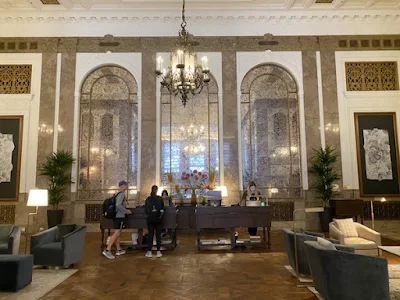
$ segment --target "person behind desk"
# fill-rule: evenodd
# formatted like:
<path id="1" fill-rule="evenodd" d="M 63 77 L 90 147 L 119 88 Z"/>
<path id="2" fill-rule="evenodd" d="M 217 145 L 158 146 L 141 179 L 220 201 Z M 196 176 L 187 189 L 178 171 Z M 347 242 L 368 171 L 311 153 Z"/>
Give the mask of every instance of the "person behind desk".
<path id="1" fill-rule="evenodd" d="M 260 196 L 260 192 L 256 190 L 256 185 L 254 181 L 250 181 L 248 187 L 248 188 L 243 194 L 240 204 L 242 206 L 246 206 L 246 201 L 254 201 L 258 200 L 259 196 Z M 249 227 L 248 230 L 248 232 L 250 236 L 254 236 L 257 235 L 257 227 Z"/>
<path id="2" fill-rule="evenodd" d="M 169 195 L 167 190 L 164 189 L 161 194 L 161 197 L 164 199 L 162 200 L 166 199 L 169 199 Z M 164 229 L 162 233 L 162 236 L 165 237 L 168 233 L 168 229 Z"/>
<path id="3" fill-rule="evenodd" d="M 145 200 L 145 213 L 147 217 L 147 223 L 149 235 L 148 236 L 148 248 L 145 256 L 151 258 L 152 256 L 152 251 L 154 232 L 156 235 L 157 253 L 157 257 L 162 257 L 161 248 L 161 234 L 162 220 L 164 213 L 164 203 L 162 198 L 157 195 L 158 187 L 154 184 L 151 189 L 151 193 L 149 197 Z"/>

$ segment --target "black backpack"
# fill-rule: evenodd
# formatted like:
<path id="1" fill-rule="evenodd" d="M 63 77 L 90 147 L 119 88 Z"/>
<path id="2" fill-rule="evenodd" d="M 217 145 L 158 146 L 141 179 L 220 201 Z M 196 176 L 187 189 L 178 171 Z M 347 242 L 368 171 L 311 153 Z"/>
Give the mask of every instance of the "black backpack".
<path id="1" fill-rule="evenodd" d="M 156 196 L 153 200 L 150 196 L 147 200 L 149 202 L 145 205 L 147 205 L 148 213 L 147 220 L 153 223 L 156 223 L 161 222 L 163 214 L 161 211 L 162 207 L 160 202 L 161 198 L 157 197 Z"/>
<path id="2" fill-rule="evenodd" d="M 111 197 L 104 200 L 102 210 L 103 208 L 103 212 L 102 213 L 105 218 L 111 219 L 115 218 L 116 214 L 116 199 L 117 195 L 121 192 L 118 192 Z"/>

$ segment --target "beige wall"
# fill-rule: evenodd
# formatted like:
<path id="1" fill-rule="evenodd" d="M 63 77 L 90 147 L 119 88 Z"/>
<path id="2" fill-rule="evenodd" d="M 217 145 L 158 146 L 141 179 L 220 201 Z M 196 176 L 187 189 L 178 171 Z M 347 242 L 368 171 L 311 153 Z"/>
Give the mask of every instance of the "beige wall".
<path id="1" fill-rule="evenodd" d="M 119 42 L 119 46 L 114 46 L 106 48 L 99 45 L 103 38 L 34 38 L 38 43 L 38 49 L 27 52 L 43 53 L 40 99 L 39 124 L 46 123 L 53 128 L 57 101 L 59 106 L 58 123 L 64 130 L 58 133 L 57 149 L 72 150 L 73 144 L 73 133 L 75 96 L 76 52 L 103 53 L 108 50 L 115 52 L 138 52 L 142 54 L 141 79 L 142 102 L 141 119 L 142 124 L 141 155 L 141 193 L 147 194 L 148 189 L 156 180 L 156 97 L 155 56 L 157 52 L 168 51 L 174 46 L 174 38 L 112 38 L 107 38 L 109 42 Z M 238 173 L 240 161 L 237 159 L 239 150 L 237 126 L 237 98 L 238 84 L 236 76 L 237 65 L 236 53 L 240 51 L 265 51 L 269 48 L 273 51 L 301 51 L 302 55 L 306 140 L 306 149 L 308 160 L 308 165 L 302 168 L 308 168 L 312 151 L 321 145 L 320 128 L 320 112 L 318 90 L 316 51 L 321 51 L 322 90 L 324 101 L 322 111 L 326 123 L 339 124 L 339 116 L 337 98 L 335 60 L 335 50 L 347 51 L 352 49 L 339 47 L 339 40 L 349 39 L 350 37 L 298 37 L 282 36 L 273 38 L 280 43 L 275 46 L 259 46 L 258 41 L 262 37 L 198 37 L 200 44 L 197 51 L 222 52 L 223 134 L 223 144 L 228 146 L 230 161 L 225 161 L 224 170 L 224 180 L 229 189 L 229 202 L 236 202 L 240 194 Z M 75 202 L 75 193 L 70 193 L 64 205 L 66 222 L 84 222 L 85 216 L 84 204 Z M 39 134 L 37 163 L 42 162 L 46 156 L 54 150 L 54 134 Z M 26 224 L 28 210 L 25 205 L 25 197 L 24 193 L 16 205 L 16 224 Z M 296 200 L 295 208 L 300 208 L 306 205 L 316 205 L 312 191 L 304 191 L 303 199 Z M 61 53 L 60 68 L 60 98 L 56 101 L 57 53 Z M 326 144 L 340 148 L 339 134 L 326 133 Z M 315 217 L 300 215 L 299 219 L 308 227 L 314 227 L 317 222 Z M 41 209 L 36 223 L 45 226 L 45 209 Z M 46 187 L 46 182 L 36 174 L 30 174 L 37 177 L 36 187 Z M 17 41 L 30 41 L 30 38 L 20 39 L 6 38 L 4 42 Z M 5 53 L 9 50 L 0 51 L 0 56 Z M 338 170 L 342 169 L 339 161 Z M 310 185 L 313 179 L 309 177 Z M 16 53 L 25 53 L 21 50 Z M 362 37 L 351 37 L 357 39 Z"/>

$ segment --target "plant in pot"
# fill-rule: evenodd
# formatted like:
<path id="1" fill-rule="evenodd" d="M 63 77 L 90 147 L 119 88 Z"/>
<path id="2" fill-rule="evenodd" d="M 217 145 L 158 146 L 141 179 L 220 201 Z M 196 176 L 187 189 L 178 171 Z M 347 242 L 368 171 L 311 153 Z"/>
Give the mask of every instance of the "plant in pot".
<path id="1" fill-rule="evenodd" d="M 71 152 L 60 150 L 49 155 L 44 162 L 40 164 L 39 170 L 41 175 L 47 177 L 49 181 L 48 191 L 49 193 L 49 203 L 52 207 L 52 210 L 47 210 L 48 228 L 50 228 L 62 223 L 63 211 L 59 209 L 59 204 L 65 199 L 65 192 L 67 188 L 72 181 L 71 180 L 70 170 L 74 161 L 75 161 Z"/>
<path id="2" fill-rule="evenodd" d="M 329 232 L 329 224 L 332 220 L 333 216 L 333 209 L 330 205 L 330 201 L 335 194 L 336 194 L 333 185 L 335 181 L 339 179 L 338 173 L 334 168 L 335 162 L 336 164 L 338 158 L 338 154 L 335 150 L 328 146 L 325 148 L 313 149 L 314 153 L 313 154 L 311 167 L 310 172 L 315 175 L 315 184 L 311 187 L 316 191 L 317 197 L 323 201 L 324 212 L 319 213 L 320 219 L 321 228 L 322 232 Z"/>

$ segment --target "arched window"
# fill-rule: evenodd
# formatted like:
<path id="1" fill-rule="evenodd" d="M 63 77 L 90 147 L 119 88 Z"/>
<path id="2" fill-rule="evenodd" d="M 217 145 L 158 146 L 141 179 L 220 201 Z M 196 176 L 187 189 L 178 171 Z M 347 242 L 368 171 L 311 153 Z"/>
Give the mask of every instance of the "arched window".
<path id="1" fill-rule="evenodd" d="M 81 88 L 80 107 L 79 168 L 78 200 L 103 200 L 115 191 L 119 181 L 126 180 L 130 182 L 129 186 L 130 190 L 136 190 L 137 182 L 137 173 L 138 111 L 137 83 L 133 75 L 124 68 L 114 65 L 100 67 L 91 72 L 84 80 Z"/>
<path id="2" fill-rule="evenodd" d="M 300 171 L 300 142 L 298 118 L 298 92 L 296 83 L 289 72 L 280 66 L 269 64 L 264 64 L 255 67 L 248 72 L 241 83 L 241 119 L 243 166 L 243 182 L 245 187 L 250 180 L 254 180 L 260 189 L 264 189 L 264 194 L 271 198 L 290 198 L 299 196 L 301 184 Z"/>
<path id="3" fill-rule="evenodd" d="M 200 94 L 196 95 L 189 100 L 185 108 L 178 97 L 172 96 L 165 88 L 161 88 L 161 179 L 162 185 L 166 186 L 167 182 L 166 173 L 172 173 L 175 183 L 179 183 L 180 177 L 182 172 L 196 170 L 208 172 L 212 169 L 216 171 L 216 185 L 219 181 L 219 125 L 218 86 L 215 78 L 211 75 L 211 79 L 207 87 L 202 90 Z"/>

